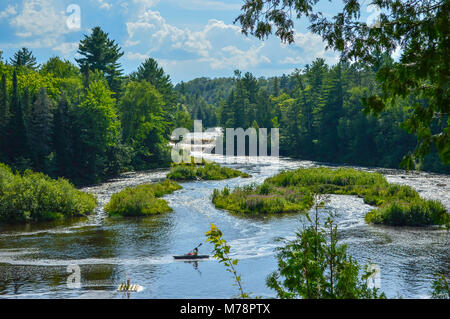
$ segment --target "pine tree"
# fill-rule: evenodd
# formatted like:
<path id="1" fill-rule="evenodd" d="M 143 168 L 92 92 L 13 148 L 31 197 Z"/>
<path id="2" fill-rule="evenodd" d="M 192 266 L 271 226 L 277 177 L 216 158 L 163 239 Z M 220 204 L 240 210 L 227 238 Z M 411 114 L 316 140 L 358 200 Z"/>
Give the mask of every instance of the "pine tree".
<path id="1" fill-rule="evenodd" d="M 70 136 L 71 132 L 69 108 L 69 103 L 66 96 L 63 94 L 60 98 L 57 108 L 55 112 L 53 124 L 53 146 L 55 151 L 56 163 L 56 175 L 61 176 L 68 177 L 70 176 L 70 172 L 72 149 L 72 145 Z"/>
<path id="2" fill-rule="evenodd" d="M 27 137 L 22 106 L 18 86 L 16 69 L 13 73 L 12 84 L 12 92 L 10 112 L 11 114 L 7 132 L 8 136 L 9 152 L 9 157 L 12 162 L 19 159 L 20 157 L 25 158 L 27 154 L 28 150 L 28 142 Z"/>
<path id="3" fill-rule="evenodd" d="M 6 133 L 9 115 L 8 104 L 8 100 L 6 82 L 6 75 L 3 73 L 0 85 L 0 160 L 3 161 L 5 160 L 8 152 L 7 149 L 7 138 Z"/>
<path id="4" fill-rule="evenodd" d="M 34 106 L 32 119 L 30 127 L 30 146 L 33 156 L 35 166 L 38 170 L 42 170 L 46 168 L 46 158 L 51 151 L 52 134 L 53 128 L 52 129 L 53 124 L 52 103 L 47 94 L 45 88 L 41 88 L 38 93 Z"/>
<path id="5" fill-rule="evenodd" d="M 39 68 L 39 66 L 36 61 L 36 58 L 35 58 L 30 50 L 24 47 L 15 53 L 13 58 L 9 59 L 12 65 L 17 67 L 22 66 L 35 70 Z"/>
<path id="6" fill-rule="evenodd" d="M 91 35 L 85 35 L 84 39 L 80 41 L 78 53 L 84 57 L 75 60 L 79 64 L 81 71 L 85 77 L 85 84 L 89 86 L 89 71 L 93 72 L 96 70 L 100 71 L 104 75 L 108 82 L 110 89 L 118 93 L 120 89 L 120 80 L 122 73 L 118 61 L 124 54 L 119 45 L 113 40 L 109 39 L 108 34 L 103 31 L 100 27 L 94 27 L 92 31 Z"/>

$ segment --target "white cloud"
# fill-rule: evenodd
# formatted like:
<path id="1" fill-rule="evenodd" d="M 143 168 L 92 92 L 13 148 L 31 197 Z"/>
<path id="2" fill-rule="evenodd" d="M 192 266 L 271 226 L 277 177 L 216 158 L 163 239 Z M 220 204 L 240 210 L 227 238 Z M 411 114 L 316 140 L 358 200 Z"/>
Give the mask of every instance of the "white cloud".
<path id="1" fill-rule="evenodd" d="M 129 52 L 126 54 L 126 58 L 130 60 L 138 60 L 143 61 L 149 57 L 148 55 L 139 53 Z"/>
<path id="2" fill-rule="evenodd" d="M 189 10 L 219 10 L 221 11 L 226 10 L 235 11 L 239 11 L 242 5 L 240 4 L 229 3 L 225 1 L 209 0 L 169 0 L 174 4 L 182 8 Z"/>
<path id="3" fill-rule="evenodd" d="M 105 1 L 107 0 L 95 0 L 98 4 L 100 8 L 108 10 L 112 8 L 112 4 L 111 4 L 107 2 Z"/>
<path id="4" fill-rule="evenodd" d="M 11 5 L 7 5 L 9 6 L 5 9 L 6 10 L 0 11 L 0 20 L 7 18 L 13 15 L 17 14 L 16 7 Z"/>
<path id="5" fill-rule="evenodd" d="M 50 0 L 31 0 L 29 1 L 24 1 L 23 8 L 21 12 L 11 20 L 10 24 L 17 30 L 16 33 L 19 37 L 42 37 L 48 39 L 52 39 L 55 44 L 57 38 L 62 35 L 69 32 L 66 23 L 66 16 L 63 8 L 54 1 Z"/>
<path id="6" fill-rule="evenodd" d="M 294 39 L 294 43 L 290 45 L 282 45 L 286 50 L 292 52 L 293 54 L 285 56 L 279 63 L 284 64 L 292 64 L 297 65 L 310 63 L 317 58 L 322 58 L 326 60 L 328 64 L 333 64 L 338 62 L 338 58 L 336 54 L 332 51 L 326 50 L 326 46 L 323 41 L 321 36 L 308 32 L 307 33 L 295 32 Z"/>
<path id="7" fill-rule="evenodd" d="M 127 58 L 131 60 L 142 60 L 148 56 L 159 57 L 168 68 L 178 73 L 182 67 L 188 69 L 189 65 L 200 73 L 202 69 L 207 69 L 209 74 L 213 70 L 222 70 L 231 72 L 236 69 L 248 70 L 285 68 L 292 69 L 311 62 L 318 57 L 326 59 L 328 63 L 337 63 L 337 57 L 333 52 L 325 50 L 325 45 L 320 36 L 308 32 L 306 33 L 296 32 L 294 45 L 286 45 L 282 43 L 276 37 L 271 37 L 264 42 L 251 37 L 246 37 L 242 35 L 240 27 L 220 20 L 210 19 L 207 24 L 202 26 L 200 30 L 194 31 L 187 28 L 182 29 L 169 23 L 161 16 L 160 12 L 149 9 L 141 13 L 136 20 L 127 23 L 128 38 L 125 45 L 134 47 L 133 52 L 128 54 Z"/>
<path id="8" fill-rule="evenodd" d="M 139 6 L 141 11 L 142 10 L 143 10 L 151 8 L 155 6 L 155 5 L 159 3 L 159 0 L 133 0 L 133 3 Z"/>
<path id="9" fill-rule="evenodd" d="M 78 49 L 79 44 L 76 42 L 64 42 L 57 46 L 53 47 L 53 50 L 56 51 L 60 52 L 60 53 L 63 57 L 68 58 L 72 56 L 74 52 Z"/>

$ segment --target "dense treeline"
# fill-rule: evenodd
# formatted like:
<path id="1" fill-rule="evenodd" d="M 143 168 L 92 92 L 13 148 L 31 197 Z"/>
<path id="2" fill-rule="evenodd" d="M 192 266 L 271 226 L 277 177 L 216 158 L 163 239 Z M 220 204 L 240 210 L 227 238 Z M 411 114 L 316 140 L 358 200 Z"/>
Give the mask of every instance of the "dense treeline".
<path id="1" fill-rule="evenodd" d="M 80 41 L 78 66 L 54 56 L 40 66 L 30 50 L 23 48 L 7 61 L 0 55 L 0 161 L 19 171 L 30 169 L 42 172 L 52 177 L 66 177 L 77 185 L 95 183 L 126 170 L 168 166 L 170 159 L 168 140 L 173 129 L 179 127 L 192 128 L 192 119 L 202 119 L 205 127 L 280 127 L 281 155 L 321 161 L 397 168 L 403 156 L 415 148 L 418 139 L 400 126 L 409 116 L 417 99 L 412 96 L 407 99 L 397 99 L 395 104 L 376 117 L 365 114 L 362 100 L 375 94 L 379 89 L 375 76 L 377 69 L 393 62 L 388 58 L 380 57 L 377 67 L 365 67 L 360 64 L 341 63 L 330 67 L 321 59 L 290 75 L 257 79 L 250 73 L 235 72 L 235 77 L 212 79 L 201 78 L 173 86 L 169 77 L 153 58 L 149 58 L 134 72 L 124 76 L 119 61 L 123 54 L 120 47 L 101 28 L 97 27 Z M 450 167 L 442 164 L 437 154 L 432 152 L 419 167 L 425 170 L 449 173 Z"/>
<path id="2" fill-rule="evenodd" d="M 397 101 L 394 106 L 387 109 L 377 117 L 364 112 L 363 99 L 379 91 L 375 75 L 377 69 L 365 67 L 359 64 L 339 63 L 333 66 L 328 66 L 323 59 L 318 59 L 302 70 L 298 70 L 291 75 L 266 79 L 262 77 L 258 79 L 250 73 L 235 72 L 235 78 L 210 80 L 197 80 L 177 85 L 176 90 L 184 93 L 183 100 L 193 119 L 201 119 L 206 127 L 212 125 L 211 118 L 215 118 L 218 124 L 223 127 L 236 128 L 262 127 L 269 128 L 280 127 L 280 154 L 287 156 L 333 163 L 398 168 L 404 156 L 416 147 L 417 138 L 402 128 L 404 121 L 408 118 L 417 99 L 413 97 Z M 439 172 L 450 173 L 450 165 L 443 165 L 436 152 L 431 152 L 417 167 L 424 170 Z M 379 57 L 378 68 L 393 62 L 388 57 Z"/>
<path id="3" fill-rule="evenodd" d="M 23 171 L 30 168 L 47 174 L 53 177 L 66 177 L 77 185 L 95 183 L 128 169 L 143 169 L 168 165 L 171 160 L 167 142 L 174 127 L 188 127 L 192 125 L 189 114 L 177 103 L 177 96 L 170 79 L 153 59 L 149 58 L 134 72 L 128 76 L 123 75 L 118 61 L 123 54 L 119 46 L 97 27 L 80 42 L 78 66 L 57 57 L 52 57 L 42 65 L 38 65 L 31 51 L 25 48 L 19 50 L 8 62 L 0 56 L 0 162 L 6 163 L 16 170 Z"/>

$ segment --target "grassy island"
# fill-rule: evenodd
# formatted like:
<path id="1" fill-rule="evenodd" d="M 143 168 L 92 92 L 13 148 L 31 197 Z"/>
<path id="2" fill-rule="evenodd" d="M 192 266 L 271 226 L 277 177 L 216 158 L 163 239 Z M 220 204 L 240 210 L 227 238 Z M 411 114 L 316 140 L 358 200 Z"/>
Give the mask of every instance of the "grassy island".
<path id="1" fill-rule="evenodd" d="M 376 207 L 365 216 L 365 220 L 370 223 L 398 226 L 450 225 L 450 217 L 444 206 L 438 201 L 422 199 L 413 188 L 408 186 L 388 183 L 384 176 L 378 173 L 365 172 L 352 169 L 308 168 L 281 173 L 271 178 L 266 179 L 262 185 L 253 185 L 233 190 L 232 192 L 228 189 L 214 191 L 212 200 L 216 207 L 239 213 L 252 214 L 276 214 L 290 212 L 305 212 L 313 206 L 313 193 L 328 194 L 355 195 L 363 198 L 365 203 Z"/>
<path id="2" fill-rule="evenodd" d="M 150 216 L 172 211 L 167 202 L 160 198 L 164 195 L 173 193 L 173 192 L 182 188 L 180 185 L 173 181 L 166 180 L 162 182 L 151 184 L 145 184 L 134 187 L 130 187 L 126 188 L 120 192 L 112 195 L 111 199 L 105 207 L 105 211 L 111 216 L 129 217 Z"/>
<path id="3" fill-rule="evenodd" d="M 196 165 L 192 160 L 191 163 L 177 164 L 171 167 L 170 173 L 167 176 L 169 179 L 179 181 L 202 180 L 220 180 L 233 178 L 238 177 L 248 178 L 250 175 L 228 167 L 223 167 L 216 163 L 206 161 L 202 158 L 202 162 Z"/>
<path id="4" fill-rule="evenodd" d="M 37 173 L 27 170 L 22 174 L 13 172 L 7 165 L 0 164 L 0 223 L 22 223 L 57 220 L 76 217 L 82 217 L 91 214 L 97 206 L 97 202 L 95 196 L 78 190 L 65 179 L 61 179 L 55 180 L 41 173 Z"/>

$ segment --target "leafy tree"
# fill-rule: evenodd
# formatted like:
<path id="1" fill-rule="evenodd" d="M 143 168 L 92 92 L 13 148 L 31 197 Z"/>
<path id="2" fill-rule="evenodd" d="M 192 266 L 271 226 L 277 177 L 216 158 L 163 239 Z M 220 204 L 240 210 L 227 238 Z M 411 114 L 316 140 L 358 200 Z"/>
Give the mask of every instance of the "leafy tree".
<path id="1" fill-rule="evenodd" d="M 78 52 L 83 57 L 81 58 L 75 59 L 84 75 L 89 77 L 89 71 L 93 71 L 97 70 L 101 72 L 107 80 L 111 90 L 115 92 L 119 92 L 120 86 L 120 78 L 122 75 L 118 61 L 124 54 L 119 45 L 115 41 L 110 39 L 107 32 L 106 34 L 100 27 L 93 27 L 91 35 L 85 35 L 83 40 L 80 41 Z"/>
<path id="2" fill-rule="evenodd" d="M 39 66 L 36 61 L 36 58 L 35 58 L 30 50 L 24 47 L 16 52 L 14 55 L 14 57 L 10 59 L 11 64 L 16 67 L 21 67 L 21 66 L 29 68 L 33 70 L 35 70 L 39 68 Z"/>
<path id="3" fill-rule="evenodd" d="M 381 86 L 381 92 L 365 98 L 366 111 L 378 114 L 400 99 L 416 96 L 417 100 L 412 103 L 412 111 L 404 123 L 404 127 L 418 137 L 418 144 L 413 155 L 421 159 L 435 146 L 440 155 L 442 163 L 450 164 L 450 133 L 448 79 L 450 75 L 449 59 L 450 53 L 448 19 L 450 2 L 440 0 L 419 1 L 411 0 L 402 1 L 382 0 L 375 0 L 369 3 L 383 9 L 378 22 L 374 27 L 360 20 L 362 1 L 355 0 L 345 1 L 342 11 L 330 19 L 317 9 L 318 0 L 248 0 L 242 7 L 242 12 L 234 21 L 240 23 L 244 34 L 252 34 L 262 40 L 274 32 L 283 42 L 294 43 L 294 19 L 309 18 L 311 31 L 322 36 L 329 47 L 340 52 L 342 60 L 355 61 L 377 66 L 377 78 Z M 379 55 L 390 54 L 396 49 L 401 51 L 400 61 L 379 66 Z M 412 156 L 407 156 L 403 164 L 409 167 L 413 162 Z"/>
<path id="4" fill-rule="evenodd" d="M 379 294 L 377 288 L 369 289 L 365 280 L 372 274 L 367 272 L 359 279 L 359 272 L 360 267 L 354 259 L 347 254 L 345 245 L 338 246 L 337 226 L 331 213 L 323 227 L 319 221 L 319 209 L 324 207 L 327 198 L 316 196 L 315 201 L 315 215 L 313 220 L 308 216 L 311 225 L 296 233 L 296 239 L 286 242 L 284 247 L 279 248 L 278 259 L 278 270 L 267 277 L 267 286 L 275 290 L 279 298 L 288 299 L 298 298 L 309 299 L 346 299 L 385 298 L 384 294 Z"/>
<path id="5" fill-rule="evenodd" d="M 448 280 L 445 276 L 441 274 L 437 274 L 436 277 L 435 281 L 433 283 L 433 288 L 432 297 L 436 299 L 450 299 L 450 288 Z"/>
<path id="6" fill-rule="evenodd" d="M 122 122 L 124 142 L 133 147 L 136 151 L 135 164 L 141 167 L 167 160 L 168 153 L 165 149 L 168 142 L 167 136 L 165 132 L 164 112 L 163 108 L 164 104 L 162 96 L 153 85 L 146 81 L 136 82 L 133 81 L 128 84 L 122 97 L 119 104 L 121 122 Z"/>
<path id="7" fill-rule="evenodd" d="M 214 245 L 214 257 L 222 263 L 233 276 L 235 283 L 234 285 L 238 287 L 239 291 L 239 298 L 244 299 L 249 298 L 249 294 L 244 291 L 242 284 L 241 276 L 237 272 L 236 267 L 239 261 L 238 259 L 233 259 L 229 256 L 231 247 L 226 241 L 223 237 L 222 232 L 218 229 L 216 225 L 211 224 L 211 229 L 206 233 L 207 241 Z"/>
<path id="8" fill-rule="evenodd" d="M 41 68 L 40 73 L 45 74 L 51 74 L 59 78 L 68 78 L 81 75 L 79 69 L 69 61 L 65 60 L 61 60 L 60 58 L 55 56 L 50 58 Z"/>
<path id="9" fill-rule="evenodd" d="M 106 164 L 107 160 L 106 153 L 110 147 L 114 147 L 119 140 L 119 133 L 120 123 L 118 119 L 115 107 L 115 100 L 112 96 L 113 92 L 109 90 L 107 83 L 100 81 L 93 81 L 89 86 L 82 100 L 81 104 L 76 107 L 75 112 L 75 125 L 76 123 L 75 136 L 76 136 L 74 154 L 74 163 L 78 175 L 73 178 L 83 183 L 92 183 L 96 182 L 107 175 Z"/>
<path id="10" fill-rule="evenodd" d="M 156 60 L 152 58 L 147 58 L 138 68 L 137 72 L 133 72 L 130 76 L 131 79 L 135 81 L 146 81 L 153 85 L 162 96 L 165 111 L 164 116 L 164 120 L 169 124 L 166 128 L 166 133 L 169 134 L 175 126 L 172 125 L 177 108 L 177 95 L 172 83 L 169 75 L 164 72 L 163 68 L 159 66 Z"/>

